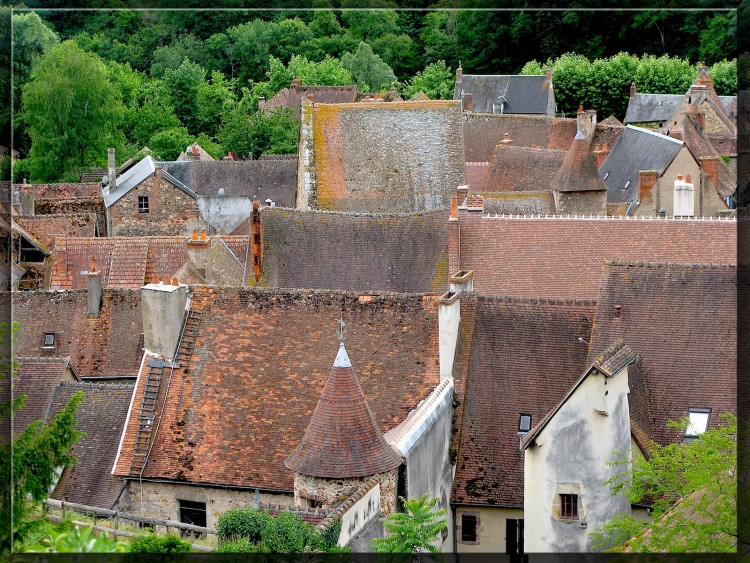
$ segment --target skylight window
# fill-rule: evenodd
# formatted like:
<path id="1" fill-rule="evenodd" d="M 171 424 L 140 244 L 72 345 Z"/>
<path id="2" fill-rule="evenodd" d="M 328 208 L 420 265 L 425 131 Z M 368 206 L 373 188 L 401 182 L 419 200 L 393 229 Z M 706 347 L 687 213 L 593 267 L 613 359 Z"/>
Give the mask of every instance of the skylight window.
<path id="1" fill-rule="evenodd" d="M 519 418 L 519 422 L 518 431 L 521 433 L 525 433 L 529 431 L 531 427 L 532 418 L 532 414 L 520 414 Z"/>
<path id="2" fill-rule="evenodd" d="M 44 337 L 43 346 L 46 348 L 53 348 L 55 345 L 55 334 L 53 333 L 45 333 Z"/>
<path id="3" fill-rule="evenodd" d="M 710 413 L 709 409 L 690 408 L 688 417 L 689 423 L 685 432 L 685 438 L 696 438 L 707 430 Z"/>

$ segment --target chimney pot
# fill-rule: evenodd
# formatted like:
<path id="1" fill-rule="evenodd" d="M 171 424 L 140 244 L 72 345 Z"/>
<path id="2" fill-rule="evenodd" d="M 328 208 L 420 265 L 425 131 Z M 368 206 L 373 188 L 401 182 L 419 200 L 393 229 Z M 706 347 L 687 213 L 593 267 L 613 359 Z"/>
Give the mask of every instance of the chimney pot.
<path id="1" fill-rule="evenodd" d="M 173 277 L 172 280 L 172 285 L 175 286 L 179 286 L 179 282 L 177 277 Z"/>
<path id="2" fill-rule="evenodd" d="M 170 285 L 171 283 L 171 279 L 169 275 L 165 275 L 163 282 L 164 285 Z"/>
<path id="3" fill-rule="evenodd" d="M 201 229 L 200 236 L 200 240 L 207 240 L 207 236 L 206 231 L 205 229 Z"/>
<path id="4" fill-rule="evenodd" d="M 678 174 L 677 177 L 678 180 L 683 180 L 683 176 L 682 174 Z"/>
<path id="5" fill-rule="evenodd" d="M 583 113 L 584 109 L 583 111 L 583 104 L 580 104 L 577 112 L 578 113 L 580 114 Z"/>
<path id="6" fill-rule="evenodd" d="M 456 81 L 460 81 L 462 78 L 462 66 L 460 60 L 456 72 Z"/>
<path id="7" fill-rule="evenodd" d="M 253 211 L 255 211 L 259 210 L 260 206 L 260 202 L 258 200 L 254 200 L 253 203 L 252 207 Z"/>
<path id="8" fill-rule="evenodd" d="M 630 97 L 631 99 L 635 97 L 636 93 L 636 87 L 635 82 L 632 82 L 630 88 Z"/>
<path id="9" fill-rule="evenodd" d="M 450 220 L 456 220 L 458 219 L 457 212 L 457 197 L 453 196 L 451 201 L 451 205 Z"/>
<path id="10" fill-rule="evenodd" d="M 548 67 L 546 70 L 545 77 L 546 81 L 551 82 L 552 78 L 552 69 Z"/>
<path id="11" fill-rule="evenodd" d="M 685 181 L 686 183 L 691 184 L 692 182 L 691 176 L 689 173 L 687 176 L 686 174 Z"/>
<path id="12" fill-rule="evenodd" d="M 191 235 L 191 240 L 198 240 L 198 233 L 196 229 L 193 229 Z"/>
<path id="13" fill-rule="evenodd" d="M 160 280 L 159 281 L 159 277 L 157 274 L 153 274 L 152 277 L 151 283 L 154 284 L 158 284 Z"/>

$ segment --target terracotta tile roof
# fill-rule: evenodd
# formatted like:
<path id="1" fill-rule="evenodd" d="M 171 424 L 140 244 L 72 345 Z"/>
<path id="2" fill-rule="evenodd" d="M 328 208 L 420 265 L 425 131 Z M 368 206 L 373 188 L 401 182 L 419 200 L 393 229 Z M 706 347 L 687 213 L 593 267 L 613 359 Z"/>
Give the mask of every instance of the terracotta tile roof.
<path id="1" fill-rule="evenodd" d="M 733 264 L 737 262 L 737 222 L 733 220 L 708 220 L 605 218 L 531 218 L 489 217 L 462 211 L 459 215 L 461 269 L 475 271 L 474 288 L 482 294 L 596 299 L 603 274 L 602 263 L 607 259 L 639 261 L 710 262 Z"/>
<path id="2" fill-rule="evenodd" d="M 148 252 L 148 240 L 142 239 L 124 240 L 120 238 L 113 240 L 111 254 L 110 271 L 106 286 L 112 288 L 138 288 L 144 284 L 146 264 Z"/>
<path id="3" fill-rule="evenodd" d="M 88 291 L 51 292 L 47 291 L 22 291 L 13 293 L 13 316 L 21 327 L 15 351 L 20 356 L 36 356 L 48 354 L 70 357 L 80 376 L 109 376 L 136 375 L 140 366 L 142 325 L 140 290 L 105 289 L 102 294 L 102 309 L 99 317 L 88 317 Z M 44 335 L 47 331 L 55 333 L 55 349 L 50 351 L 43 349 Z"/>
<path id="4" fill-rule="evenodd" d="M 489 170 L 490 162 L 466 162 L 466 178 L 470 191 L 481 192 L 485 179 Z"/>
<path id="5" fill-rule="evenodd" d="M 219 286 L 241 287 L 245 285 L 245 261 L 249 243 L 249 236 L 216 236 L 211 238 L 210 254 L 212 278 L 209 284 L 204 275 L 197 271 L 195 264 L 188 260 L 174 275 L 182 284 L 205 284 Z"/>
<path id="6" fill-rule="evenodd" d="M 315 102 L 328 104 L 339 103 L 353 103 L 357 101 L 358 90 L 356 85 L 346 86 L 315 86 L 293 85 L 289 88 L 284 88 L 268 101 L 264 107 L 264 111 L 273 111 L 279 108 L 291 108 L 293 117 L 300 118 L 301 100 L 311 94 Z"/>
<path id="7" fill-rule="evenodd" d="M 261 225 L 264 251 L 262 285 L 273 287 L 336 289 L 355 291 L 380 291 L 419 292 L 444 291 L 448 281 L 447 248 L 447 212 L 395 216 L 343 213 L 319 212 L 263 208 L 261 212 Z"/>
<path id="8" fill-rule="evenodd" d="M 463 113 L 464 149 L 466 162 L 481 162 L 490 160 L 499 142 L 503 140 L 505 132 L 509 134 L 514 146 L 540 148 L 554 150 L 567 150 L 577 131 L 577 120 L 573 118 L 558 119 L 541 116 L 522 116 Z"/>
<path id="9" fill-rule="evenodd" d="M 284 462 L 286 467 L 301 474 L 327 478 L 348 478 L 369 476 L 388 471 L 400 465 L 402 460 L 386 442 L 374 418 L 342 342 L 319 400 L 302 439 L 297 447 Z"/>
<path id="10" fill-rule="evenodd" d="M 453 503 L 523 507 L 524 455 L 519 449 L 519 418 L 521 414 L 530 414 L 534 425 L 554 406 L 580 376 L 585 366 L 587 347 L 577 341 L 579 337 L 588 340 L 591 329 L 594 311 L 594 302 L 492 298 L 479 296 L 477 306 L 467 388 L 464 402 L 456 471 L 451 497 Z"/>
<path id="11" fill-rule="evenodd" d="M 72 366 L 70 357 L 26 357 L 22 356 L 17 358 L 18 368 L 13 379 L 13 396 L 26 395 L 23 408 L 13 415 L 12 426 L 14 435 L 18 435 L 36 420 L 44 420 L 56 388 L 65 378 L 67 369 L 71 371 L 73 378 L 77 378 L 78 374 Z"/>
<path id="12" fill-rule="evenodd" d="M 28 232 L 36 237 L 46 248 L 51 249 L 55 238 L 60 236 L 85 237 L 95 237 L 96 215 L 92 213 L 77 213 L 62 215 L 36 215 L 31 217 L 18 215 L 13 217 L 13 223 L 24 228 Z"/>
<path id="13" fill-rule="evenodd" d="M 690 264 L 655 264 L 631 265 L 621 262 L 611 262 L 606 268 L 597 303 L 596 321 L 592 335 L 590 357 L 594 357 L 613 340 L 621 338 L 640 356 L 648 403 L 648 421 L 653 437 L 661 444 L 678 442 L 683 438 L 680 430 L 666 428 L 666 421 L 687 417 L 689 408 L 711 408 L 710 427 L 718 425 L 720 412 L 736 412 L 737 392 L 737 267 Z"/>
<path id="14" fill-rule="evenodd" d="M 712 144 L 699 130 L 692 116 L 687 115 L 683 118 L 682 125 L 682 131 L 685 144 L 698 163 L 703 157 L 714 157 L 718 159 L 718 186 L 714 186 L 722 197 L 727 197 L 735 192 L 737 188 L 737 177 L 731 171 L 727 165 L 721 157 L 721 155 Z"/>
<path id="15" fill-rule="evenodd" d="M 553 193 L 549 190 L 544 192 L 538 191 L 530 191 L 499 193 L 482 193 L 484 200 L 484 212 L 489 214 L 508 215 L 555 215 L 556 209 Z"/>
<path id="16" fill-rule="evenodd" d="M 582 133 L 578 132 L 573 142 L 567 152 L 560 168 L 549 186 L 554 190 L 562 192 L 600 191 L 604 192 L 608 189 L 599 176 L 594 159 L 590 151 L 589 144 Z"/>
<path id="17" fill-rule="evenodd" d="M 442 101 L 340 104 L 314 104 L 312 133 L 318 207 L 325 210 L 389 213 L 422 212 L 448 208 L 456 186 L 466 184 L 460 102 Z"/>
<path id="18" fill-rule="evenodd" d="M 625 125 L 613 115 L 611 115 L 605 119 L 598 122 L 597 125 L 608 126 L 615 126 L 622 127 Z"/>
<path id="19" fill-rule="evenodd" d="M 359 380 L 379 428 L 384 433 L 398 425 L 438 382 L 438 331 L 437 298 L 408 295 L 359 295 L 337 292 L 246 290 L 215 289 L 193 301 L 204 313 L 189 369 L 176 369 L 171 379 L 164 416 L 142 478 L 158 478 L 286 491 L 293 489 L 293 472 L 284 467 L 284 459 L 299 445 L 324 386 L 331 364 L 340 314 L 347 324 L 346 348 L 356 361 Z M 130 468 L 137 417 L 131 417 L 115 472 L 125 476 Z M 145 377 L 141 377 L 133 405 L 140 405 Z M 159 405 L 164 397 L 166 385 L 161 387 Z"/>
<path id="20" fill-rule="evenodd" d="M 79 391 L 84 392 L 84 397 L 75 415 L 77 429 L 86 433 L 72 449 L 72 455 L 78 458 L 77 462 L 65 468 L 51 498 L 109 509 L 115 504 L 123 486 L 123 480 L 112 475 L 111 470 L 115 460 L 120 437 L 123 429 L 135 383 L 124 384 L 76 383 L 61 383 L 56 389 L 49 412 L 48 420 L 55 416 L 69 401 L 73 394 Z"/>
<path id="21" fill-rule="evenodd" d="M 566 156 L 566 152 L 562 151 L 518 146 L 507 146 L 499 145 L 494 153 L 482 190 L 484 192 L 542 191 L 549 190 L 551 183 L 561 167 Z"/>

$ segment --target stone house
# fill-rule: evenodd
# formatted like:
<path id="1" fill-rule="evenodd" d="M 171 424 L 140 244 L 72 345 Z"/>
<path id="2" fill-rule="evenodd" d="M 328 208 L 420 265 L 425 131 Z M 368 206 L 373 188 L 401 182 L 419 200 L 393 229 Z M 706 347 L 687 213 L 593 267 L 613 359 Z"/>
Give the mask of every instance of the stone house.
<path id="1" fill-rule="evenodd" d="M 456 72 L 453 100 L 462 100 L 463 109 L 468 112 L 517 115 L 543 115 L 555 118 L 556 106 L 552 81 L 551 69 L 547 69 L 546 75 L 474 75 L 464 74 L 460 62 Z"/>
<path id="2" fill-rule="evenodd" d="M 270 113 L 282 108 L 290 109 L 293 117 L 299 118 L 301 114 L 301 102 L 311 97 L 315 102 L 328 104 L 343 103 L 354 103 L 359 100 L 358 89 L 356 85 L 342 86 L 309 86 L 301 84 L 301 79 L 297 77 L 291 80 L 290 87 L 282 89 L 266 102 L 264 98 L 259 98 L 259 110 Z"/>

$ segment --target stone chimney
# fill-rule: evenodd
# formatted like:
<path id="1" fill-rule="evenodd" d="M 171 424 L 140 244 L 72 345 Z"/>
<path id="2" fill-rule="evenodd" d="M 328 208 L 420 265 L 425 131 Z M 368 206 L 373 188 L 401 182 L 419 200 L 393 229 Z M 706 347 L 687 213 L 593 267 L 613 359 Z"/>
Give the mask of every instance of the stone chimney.
<path id="1" fill-rule="evenodd" d="M 513 144 L 513 140 L 510 137 L 509 133 L 505 132 L 503 138 L 498 144 L 500 146 L 510 146 Z"/>
<path id="2" fill-rule="evenodd" d="M 99 316 L 101 309 L 102 288 L 101 273 L 97 267 L 96 259 L 92 257 L 90 261 L 90 265 L 89 269 L 86 273 L 88 284 L 88 316 Z"/>
<path id="3" fill-rule="evenodd" d="M 187 242 L 187 252 L 189 260 L 192 262 L 198 274 L 204 279 L 206 284 L 209 285 L 213 283 L 212 269 L 210 252 L 211 248 L 211 239 L 207 237 L 205 229 L 201 229 L 200 236 L 197 231 L 193 230 L 190 238 Z"/>
<path id="4" fill-rule="evenodd" d="M 552 81 L 552 69 L 548 67 L 546 70 L 545 75 L 545 81 L 549 83 L 553 82 Z"/>
<path id="5" fill-rule="evenodd" d="M 636 95 L 636 87 L 635 82 L 632 82 L 630 88 L 630 99 L 634 99 Z"/>
<path id="6" fill-rule="evenodd" d="M 580 105 L 577 114 L 577 130 L 582 132 L 586 140 L 589 141 L 593 138 L 595 131 L 597 120 L 597 115 L 596 110 L 584 110 L 582 105 Z"/>
<path id="7" fill-rule="evenodd" d="M 162 283 L 153 278 L 151 283 L 141 288 L 144 343 L 144 348 L 150 353 L 162 356 L 170 360 L 174 359 L 182 328 L 188 297 L 188 287 L 184 285 L 173 285 L 173 279 L 167 275 Z"/>
<path id="8" fill-rule="evenodd" d="M 658 181 L 658 171 L 652 170 L 638 172 L 638 200 L 644 202 Z"/>
<path id="9" fill-rule="evenodd" d="M 198 146 L 194 144 L 191 148 L 191 156 L 193 161 L 199 161 L 200 159 L 200 150 Z"/>
<path id="10" fill-rule="evenodd" d="M 450 271 L 454 271 L 458 269 L 460 261 L 460 232 L 458 216 L 458 205 L 457 198 L 455 195 L 452 199 L 450 216 L 448 222 L 448 259 Z"/>
<path id="11" fill-rule="evenodd" d="M 253 201 L 252 211 L 251 234 L 251 255 L 253 271 L 256 283 L 260 281 L 262 273 L 262 243 L 261 234 L 260 211 L 260 202 L 256 200 L 257 201 Z"/>
<path id="12" fill-rule="evenodd" d="M 108 181 L 109 193 L 113 193 L 116 188 L 116 177 L 117 173 L 116 166 L 116 156 L 114 148 L 108 148 Z"/>
<path id="13" fill-rule="evenodd" d="M 598 170 L 606 159 L 609 153 L 609 148 L 607 142 L 602 145 L 597 145 L 593 153 L 595 159 L 595 163 Z"/>
<path id="14" fill-rule="evenodd" d="M 456 72 L 456 81 L 461 81 L 462 79 L 462 66 L 460 60 Z"/>
<path id="15" fill-rule="evenodd" d="M 701 170 L 703 173 L 713 185 L 715 188 L 718 187 L 718 161 L 719 157 L 703 157 L 700 161 Z"/>
<path id="16" fill-rule="evenodd" d="M 473 98 L 473 94 L 466 91 L 463 95 L 463 109 L 466 111 L 473 111 L 474 107 Z"/>
<path id="17" fill-rule="evenodd" d="M 450 290 L 440 297 L 438 303 L 439 339 L 439 377 L 440 381 L 453 377 L 453 368 L 454 364 L 460 324 L 460 293 Z"/>
<path id="18" fill-rule="evenodd" d="M 673 214 L 675 217 L 680 216 L 687 217 L 694 216 L 695 200 L 694 186 L 690 180 L 690 176 L 683 180 L 682 174 L 678 174 L 677 178 L 674 183 L 674 207 Z"/>
<path id="19" fill-rule="evenodd" d="M 450 284 L 450 291 L 459 294 L 467 294 L 473 292 L 473 284 L 474 270 L 460 270 L 450 276 L 449 280 Z"/>
<path id="20" fill-rule="evenodd" d="M 291 88 L 293 88 L 301 86 L 301 79 L 300 77 L 296 77 L 292 79 L 291 84 Z"/>
<path id="21" fill-rule="evenodd" d="M 698 75 L 694 84 L 700 86 L 713 89 L 714 87 L 714 83 L 709 73 L 709 68 L 705 64 L 701 62 L 700 65 Z"/>

